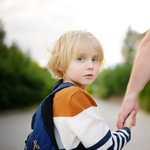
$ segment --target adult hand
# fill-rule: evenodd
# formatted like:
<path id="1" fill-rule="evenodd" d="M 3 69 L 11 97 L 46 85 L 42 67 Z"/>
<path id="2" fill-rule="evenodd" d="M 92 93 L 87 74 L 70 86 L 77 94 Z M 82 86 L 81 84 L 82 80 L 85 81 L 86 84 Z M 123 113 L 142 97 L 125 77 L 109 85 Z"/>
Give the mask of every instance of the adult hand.
<path id="1" fill-rule="evenodd" d="M 124 123 L 124 127 L 127 127 L 131 130 L 133 123 L 133 117 L 135 113 L 133 110 L 126 119 Z"/>
<path id="2" fill-rule="evenodd" d="M 133 117 L 133 121 L 132 125 L 135 126 L 136 124 L 136 115 L 138 111 L 138 105 L 137 100 L 125 99 L 124 99 L 121 109 L 118 116 L 117 125 L 118 129 L 119 129 L 123 128 L 125 119 L 127 118 L 129 114 L 133 111 L 135 111 L 135 113 Z"/>

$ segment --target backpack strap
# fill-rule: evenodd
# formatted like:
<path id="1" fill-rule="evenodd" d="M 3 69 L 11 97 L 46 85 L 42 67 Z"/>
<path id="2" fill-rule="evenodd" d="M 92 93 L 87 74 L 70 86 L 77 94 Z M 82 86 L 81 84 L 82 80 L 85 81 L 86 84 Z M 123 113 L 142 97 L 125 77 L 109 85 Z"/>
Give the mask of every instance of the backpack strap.
<path id="1" fill-rule="evenodd" d="M 59 85 L 63 83 L 63 79 L 61 79 L 57 81 L 52 87 L 50 91 L 51 94 Z"/>
<path id="2" fill-rule="evenodd" d="M 71 86 L 75 86 L 75 85 L 68 82 L 64 83 L 63 82 L 62 78 L 61 80 L 60 80 L 54 84 L 54 85 L 51 90 L 52 93 L 43 101 L 42 108 L 42 116 L 44 121 L 44 125 L 47 132 L 52 142 L 56 149 L 57 150 L 59 150 L 55 137 L 54 133 L 54 129 L 53 114 L 53 102 L 54 94 L 58 91 L 64 88 Z"/>

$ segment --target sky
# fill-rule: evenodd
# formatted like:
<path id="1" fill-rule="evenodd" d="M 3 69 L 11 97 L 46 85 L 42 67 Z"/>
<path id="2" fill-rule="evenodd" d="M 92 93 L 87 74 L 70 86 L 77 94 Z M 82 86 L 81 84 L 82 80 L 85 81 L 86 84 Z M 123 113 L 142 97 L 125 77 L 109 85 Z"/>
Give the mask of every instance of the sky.
<path id="1" fill-rule="evenodd" d="M 150 28 L 150 0 L 84 0 L 0 0 L 0 18 L 4 25 L 4 29 L 6 32 L 6 36 L 5 43 L 11 45 L 14 41 L 19 46 L 21 50 L 25 53 L 29 52 L 32 59 L 36 61 L 41 65 L 46 65 L 50 54 L 47 51 L 46 46 L 50 47 L 64 32 L 71 30 L 85 30 L 85 29 L 93 34 L 98 38 L 104 49 L 105 59 L 108 66 L 113 66 L 124 61 L 121 55 L 121 50 L 126 33 L 129 26 L 140 33 L 144 32 Z"/>

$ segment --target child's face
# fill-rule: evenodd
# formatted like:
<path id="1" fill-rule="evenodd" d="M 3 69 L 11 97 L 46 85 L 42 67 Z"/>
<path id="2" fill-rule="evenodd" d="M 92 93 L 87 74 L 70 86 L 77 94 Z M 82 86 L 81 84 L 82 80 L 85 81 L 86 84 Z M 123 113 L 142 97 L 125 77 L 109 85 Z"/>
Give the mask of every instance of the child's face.
<path id="1" fill-rule="evenodd" d="M 92 48 L 91 49 L 86 51 L 86 50 L 81 52 L 75 59 L 73 54 L 70 62 L 67 68 L 64 73 L 64 82 L 70 82 L 76 85 L 85 90 L 88 85 L 91 85 L 96 78 L 99 72 L 99 66 L 100 68 L 99 61 L 99 57 L 97 52 Z"/>

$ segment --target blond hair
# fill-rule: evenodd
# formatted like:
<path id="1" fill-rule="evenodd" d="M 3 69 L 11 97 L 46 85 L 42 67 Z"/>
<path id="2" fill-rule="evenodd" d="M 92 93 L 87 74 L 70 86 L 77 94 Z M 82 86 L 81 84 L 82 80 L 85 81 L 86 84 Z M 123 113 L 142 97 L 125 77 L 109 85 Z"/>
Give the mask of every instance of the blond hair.
<path id="1" fill-rule="evenodd" d="M 72 55 L 74 52 L 74 57 L 77 57 L 78 53 L 84 50 L 90 50 L 91 48 L 91 47 L 96 51 L 98 52 L 100 65 L 100 67 L 104 60 L 104 58 L 103 49 L 100 43 L 96 37 L 90 33 L 86 31 L 78 30 L 75 30 L 64 33 L 54 44 L 54 46 L 51 52 L 50 59 L 48 62 L 47 66 L 48 68 L 52 73 L 53 77 L 58 78 L 63 78 L 63 72 L 58 68 L 63 68 L 63 70 L 65 70 L 70 62 Z"/>

